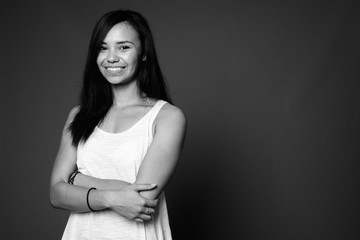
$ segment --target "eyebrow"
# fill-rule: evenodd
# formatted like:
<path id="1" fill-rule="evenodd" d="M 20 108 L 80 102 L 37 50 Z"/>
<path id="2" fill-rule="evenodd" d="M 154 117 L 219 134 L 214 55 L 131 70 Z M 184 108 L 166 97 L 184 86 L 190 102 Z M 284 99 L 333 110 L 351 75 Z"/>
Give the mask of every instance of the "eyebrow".
<path id="1" fill-rule="evenodd" d="M 135 45 L 133 42 L 129 41 L 120 41 L 115 43 L 118 45 L 121 44 L 129 43 L 133 45 Z M 101 44 L 106 44 L 106 42 L 101 42 Z"/>

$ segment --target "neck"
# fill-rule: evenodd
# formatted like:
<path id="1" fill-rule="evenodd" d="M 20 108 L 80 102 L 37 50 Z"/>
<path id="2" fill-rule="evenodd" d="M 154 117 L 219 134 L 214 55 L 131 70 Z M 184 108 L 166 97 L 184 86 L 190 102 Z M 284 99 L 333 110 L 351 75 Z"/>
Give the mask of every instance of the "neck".
<path id="1" fill-rule="evenodd" d="M 119 107 L 127 107 L 125 106 L 131 105 L 140 104 L 144 102 L 144 97 L 140 92 L 135 81 L 132 84 L 120 85 L 113 86 L 114 102 L 114 106 Z"/>

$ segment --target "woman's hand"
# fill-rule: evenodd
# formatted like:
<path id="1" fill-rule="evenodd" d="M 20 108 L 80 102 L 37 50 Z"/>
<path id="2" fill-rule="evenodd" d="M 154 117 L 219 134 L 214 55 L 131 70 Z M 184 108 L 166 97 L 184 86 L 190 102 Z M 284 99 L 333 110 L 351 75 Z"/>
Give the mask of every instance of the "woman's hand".
<path id="1" fill-rule="evenodd" d="M 158 200 L 153 200 L 142 197 L 138 192 L 151 190 L 155 188 L 157 184 L 132 184 L 119 191 L 108 191 L 105 197 L 107 202 L 108 207 L 120 215 L 130 220 L 138 222 L 142 222 L 151 220 L 151 215 L 155 212 L 155 208 L 157 204 Z"/>

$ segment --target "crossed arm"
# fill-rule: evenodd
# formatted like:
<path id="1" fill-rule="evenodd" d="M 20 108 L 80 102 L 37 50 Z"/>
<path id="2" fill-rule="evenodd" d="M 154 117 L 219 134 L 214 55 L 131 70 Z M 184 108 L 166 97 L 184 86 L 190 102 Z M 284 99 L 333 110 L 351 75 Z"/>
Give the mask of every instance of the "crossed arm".
<path id="1" fill-rule="evenodd" d="M 100 179 L 80 174 L 77 175 L 73 186 L 67 183 L 68 178 L 71 173 L 76 167 L 76 149 L 71 143 L 71 134 L 66 130 L 75 113 L 75 108 L 71 111 L 63 131 L 60 147 L 55 161 L 50 184 L 50 199 L 51 203 L 54 207 L 77 212 L 84 212 L 89 211 L 86 201 L 86 195 L 89 188 L 94 186 L 98 190 L 93 190 L 89 199 L 91 207 L 96 210 L 111 209 L 115 211 L 119 214 L 129 219 L 139 221 L 146 221 L 151 219 L 150 213 L 153 213 L 157 203 L 157 197 L 161 193 L 171 177 L 176 167 L 182 148 L 186 130 L 186 120 L 182 112 L 177 108 L 171 105 L 165 104 L 159 113 L 155 121 L 155 129 L 154 138 L 140 167 L 135 183 L 130 183 L 120 180 Z M 156 184 L 156 188 L 155 186 L 148 183 Z"/>

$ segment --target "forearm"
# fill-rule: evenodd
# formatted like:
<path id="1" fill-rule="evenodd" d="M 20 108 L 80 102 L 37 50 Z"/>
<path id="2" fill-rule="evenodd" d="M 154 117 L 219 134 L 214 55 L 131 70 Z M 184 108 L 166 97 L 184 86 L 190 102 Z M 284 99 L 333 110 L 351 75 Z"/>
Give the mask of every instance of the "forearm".
<path id="1" fill-rule="evenodd" d="M 87 195 L 89 188 L 78 186 L 71 185 L 65 182 L 58 182 L 51 187 L 50 197 L 51 203 L 53 207 L 71 211 L 74 212 L 86 212 L 90 211 L 87 202 Z M 98 210 L 102 210 L 108 208 L 106 199 L 106 195 L 107 191 L 99 190 L 95 190 L 97 191 L 92 190 L 89 195 L 89 204 L 92 209 Z"/>
<path id="2" fill-rule="evenodd" d="M 140 196 L 139 192 L 153 189 L 155 185 L 148 184 L 136 185 L 130 185 L 122 191 L 107 191 L 94 189 L 93 190 L 82 187 L 69 184 L 63 181 L 61 181 L 56 183 L 52 186 L 50 195 L 51 203 L 54 207 L 76 212 L 80 212 L 97 211 L 106 209 L 110 209 L 122 216 L 130 220 L 138 222 L 142 222 L 151 220 L 151 215 L 155 212 L 155 208 L 157 204 L 157 200 L 148 200 Z"/>
<path id="3" fill-rule="evenodd" d="M 122 190 L 126 187 L 132 184 L 129 184 L 131 183 L 125 181 L 112 179 L 102 179 L 83 174 L 82 173 L 78 173 L 74 179 L 74 180 L 73 184 L 77 186 L 88 188 L 94 187 L 98 189 L 99 190 Z"/>

